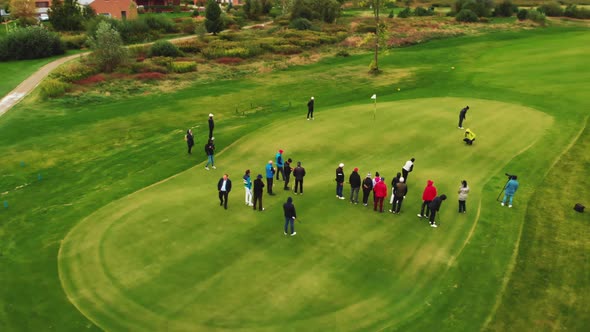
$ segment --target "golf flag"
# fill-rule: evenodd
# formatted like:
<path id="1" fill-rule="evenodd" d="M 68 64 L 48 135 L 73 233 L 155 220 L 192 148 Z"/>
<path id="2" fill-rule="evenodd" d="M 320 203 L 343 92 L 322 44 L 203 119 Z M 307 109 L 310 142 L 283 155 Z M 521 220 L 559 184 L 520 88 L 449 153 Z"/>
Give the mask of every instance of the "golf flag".
<path id="1" fill-rule="evenodd" d="M 371 97 L 371 99 L 376 100 L 377 97 L 376 94 L 373 94 Z"/>

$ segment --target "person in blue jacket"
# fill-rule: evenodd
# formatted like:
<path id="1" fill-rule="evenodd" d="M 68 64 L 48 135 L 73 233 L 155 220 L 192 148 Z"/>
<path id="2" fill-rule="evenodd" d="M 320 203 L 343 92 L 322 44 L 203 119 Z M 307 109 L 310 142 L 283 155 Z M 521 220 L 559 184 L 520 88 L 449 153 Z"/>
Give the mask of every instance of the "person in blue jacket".
<path id="1" fill-rule="evenodd" d="M 282 180 L 283 181 L 285 181 L 284 164 L 283 156 L 282 155 L 284 151 L 282 150 L 278 150 L 277 154 L 275 156 L 276 168 L 277 166 L 276 179 L 278 182 L 279 178 L 279 174 L 281 174 Z"/>
<path id="2" fill-rule="evenodd" d="M 267 189 L 267 193 L 270 195 L 275 195 L 272 190 L 273 184 L 273 179 L 275 172 L 275 170 L 273 166 L 273 161 L 269 160 L 268 164 L 266 166 L 266 171 Z"/>
<path id="3" fill-rule="evenodd" d="M 516 191 L 518 190 L 519 184 L 517 180 L 517 176 L 513 175 L 510 179 L 506 185 L 505 189 L 504 187 L 505 194 L 501 203 L 502 206 L 505 206 L 506 200 L 509 199 L 508 207 L 511 208 L 513 203 L 513 197 Z"/>

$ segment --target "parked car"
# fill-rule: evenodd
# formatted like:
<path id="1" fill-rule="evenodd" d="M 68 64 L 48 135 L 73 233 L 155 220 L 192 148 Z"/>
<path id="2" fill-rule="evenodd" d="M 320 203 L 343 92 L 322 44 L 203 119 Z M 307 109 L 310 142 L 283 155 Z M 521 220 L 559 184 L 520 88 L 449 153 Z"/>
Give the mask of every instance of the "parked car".
<path id="1" fill-rule="evenodd" d="M 48 21 L 49 19 L 49 17 L 47 13 L 41 13 L 39 16 L 39 20 L 42 21 Z"/>

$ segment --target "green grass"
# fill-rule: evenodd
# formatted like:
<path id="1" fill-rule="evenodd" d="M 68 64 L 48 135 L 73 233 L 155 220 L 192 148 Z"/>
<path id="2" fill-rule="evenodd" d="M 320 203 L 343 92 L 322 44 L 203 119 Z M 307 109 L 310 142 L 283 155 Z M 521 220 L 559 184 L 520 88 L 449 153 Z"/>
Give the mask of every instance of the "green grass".
<path id="1" fill-rule="evenodd" d="M 38 103 L 33 95 L 0 119 L 0 191 L 11 206 L 0 212 L 0 285 L 0 326 L 5 330 L 99 330 L 84 315 L 109 330 L 125 330 L 151 322 L 149 330 L 194 328 L 266 330 L 287 329 L 351 330 L 356 329 L 473 331 L 484 328 L 500 330 L 509 325 L 546 330 L 547 312 L 560 314 L 557 327 L 573 330 L 589 325 L 587 286 L 588 240 L 578 228 L 561 226 L 570 215 L 556 214 L 555 220 L 544 220 L 547 209 L 571 209 L 570 196 L 588 203 L 588 192 L 574 189 L 590 175 L 582 155 L 587 149 L 587 134 L 582 135 L 569 153 L 558 159 L 586 123 L 589 84 L 583 68 L 590 45 L 588 30 L 549 28 L 535 31 L 506 32 L 434 42 L 391 52 L 380 61 L 385 73 L 376 79 L 366 74 L 371 55 L 326 59 L 315 65 L 259 75 L 255 78 L 199 85 L 174 93 L 71 106 L 57 101 Z M 280 146 L 307 166 L 306 195 L 295 199 L 303 224 L 297 224 L 299 238 L 282 239 L 279 205 L 286 195 L 265 199 L 267 210 L 255 219 L 243 205 L 239 177 L 245 167 L 258 171 Z M 332 172 L 339 161 L 365 170 L 380 170 L 389 179 L 410 155 L 418 156 L 403 216 L 379 215 L 334 199 Z M 204 141 L 207 113 L 217 114 L 218 168 L 216 175 L 201 170 L 203 155 L 187 156 L 182 136 L 187 127 L 195 127 L 198 153 Z M 433 177 L 450 198 L 442 210 L 443 227 L 434 231 L 413 217 L 425 179 Z M 513 210 L 501 209 L 495 199 L 505 181 L 504 172 L 517 173 L 522 183 Z M 473 105 L 467 123 L 479 135 L 473 150 L 466 150 L 455 127 L 456 113 L 466 103 Z M 228 212 L 218 209 L 213 184 L 226 169 L 235 181 Z M 474 185 L 465 220 L 455 219 L 455 188 L 463 175 Z M 236 116 L 235 104 L 267 104 L 272 100 L 295 105 L 288 112 L 264 107 L 256 115 Z M 313 123 L 302 121 L 307 98 L 316 96 L 317 118 Z M 560 166 L 580 171 L 566 174 L 573 187 L 549 185 L 562 172 Z M 576 237 L 577 256 L 558 252 L 567 238 Z M 370 95 L 379 95 L 378 125 L 372 125 Z M 551 222 L 560 224 L 560 241 L 545 241 L 553 232 L 545 227 Z M 530 294 L 529 306 L 538 305 L 534 311 L 521 306 L 521 294 Z M 132 193 L 176 174 L 180 175 L 136 194 Z M 553 197 L 557 205 L 548 205 L 546 197 Z M 59 265 L 56 257 L 64 240 Z M 581 294 L 573 302 L 567 294 Z"/>

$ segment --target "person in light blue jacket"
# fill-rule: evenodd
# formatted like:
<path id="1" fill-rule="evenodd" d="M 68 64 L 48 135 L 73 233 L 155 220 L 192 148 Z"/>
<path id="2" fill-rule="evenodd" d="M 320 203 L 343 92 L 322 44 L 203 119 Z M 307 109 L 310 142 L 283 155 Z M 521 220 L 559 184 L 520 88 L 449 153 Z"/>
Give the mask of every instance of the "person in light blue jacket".
<path id="1" fill-rule="evenodd" d="M 273 166 L 273 161 L 269 160 L 268 164 L 266 165 L 266 169 L 267 189 L 267 193 L 270 195 L 275 195 L 272 190 L 273 184 L 273 179 L 275 172 L 275 170 Z"/>
<path id="2" fill-rule="evenodd" d="M 279 149 L 275 157 L 276 165 L 277 168 L 276 177 L 277 182 L 279 179 L 279 174 L 281 175 L 282 179 L 282 181 L 285 181 L 284 164 L 283 156 L 282 155 L 284 151 L 281 149 L 280 151 Z"/>
<path id="3" fill-rule="evenodd" d="M 506 200 L 509 199 L 508 207 L 511 208 L 513 203 L 513 197 L 516 191 L 518 190 L 519 184 L 517 180 L 517 176 L 513 175 L 507 183 L 506 187 L 504 188 L 505 194 L 501 203 L 502 206 L 505 206 Z"/>

